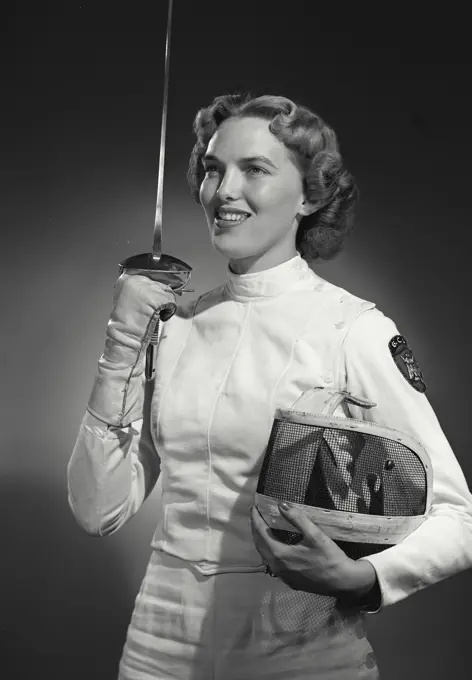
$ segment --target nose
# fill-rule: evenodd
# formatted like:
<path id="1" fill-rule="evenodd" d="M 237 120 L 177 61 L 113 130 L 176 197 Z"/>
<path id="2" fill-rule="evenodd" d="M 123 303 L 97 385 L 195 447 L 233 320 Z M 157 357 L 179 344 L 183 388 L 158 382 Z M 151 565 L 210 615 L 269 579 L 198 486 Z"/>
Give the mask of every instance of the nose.
<path id="1" fill-rule="evenodd" d="M 241 192 L 241 182 L 237 172 L 227 170 L 217 190 L 217 196 L 223 201 L 230 200 L 234 200 L 238 198 Z"/>

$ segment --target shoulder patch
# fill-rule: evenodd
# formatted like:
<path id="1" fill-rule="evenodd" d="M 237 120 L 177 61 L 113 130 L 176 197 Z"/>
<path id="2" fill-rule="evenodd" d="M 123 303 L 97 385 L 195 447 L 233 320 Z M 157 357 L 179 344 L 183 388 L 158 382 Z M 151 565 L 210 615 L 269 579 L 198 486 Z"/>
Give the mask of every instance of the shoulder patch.
<path id="1" fill-rule="evenodd" d="M 418 391 L 422 393 L 426 392 L 426 385 L 424 381 L 423 375 L 415 358 L 405 338 L 400 335 L 396 335 L 389 341 L 389 349 L 393 358 L 395 363 L 406 380 Z"/>

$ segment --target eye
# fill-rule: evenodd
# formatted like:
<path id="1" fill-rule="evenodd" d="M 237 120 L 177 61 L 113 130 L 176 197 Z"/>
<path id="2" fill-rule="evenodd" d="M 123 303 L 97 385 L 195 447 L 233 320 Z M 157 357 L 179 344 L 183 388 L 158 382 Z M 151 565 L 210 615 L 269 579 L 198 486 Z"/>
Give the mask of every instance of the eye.
<path id="1" fill-rule="evenodd" d="M 250 174 L 255 175 L 259 175 L 268 174 L 266 170 L 260 167 L 256 166 L 249 166 L 247 170 Z"/>
<path id="2" fill-rule="evenodd" d="M 218 172 L 218 168 L 216 165 L 212 164 L 207 164 L 204 168 L 206 174 L 210 174 L 216 172 Z"/>

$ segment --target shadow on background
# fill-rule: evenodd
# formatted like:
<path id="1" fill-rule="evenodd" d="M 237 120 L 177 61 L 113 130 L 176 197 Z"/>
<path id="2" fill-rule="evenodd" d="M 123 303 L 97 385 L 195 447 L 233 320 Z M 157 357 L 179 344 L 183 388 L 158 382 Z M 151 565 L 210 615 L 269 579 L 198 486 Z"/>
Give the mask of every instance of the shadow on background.
<path id="1" fill-rule="evenodd" d="M 465 610 L 472 597 L 472 584 L 470 573 L 462 573 L 422 591 L 378 614 L 367 617 L 367 634 L 376 654 L 380 671 L 380 680 L 424 680 L 469 680 L 470 674 L 469 652 L 470 646 L 470 628 Z"/>
<path id="2" fill-rule="evenodd" d="M 11 680 L 46 678 L 50 680 L 116 680 L 117 668 L 135 594 L 130 586 L 130 578 L 115 538 L 95 539 L 85 534 L 67 511 L 66 491 L 44 481 L 44 477 L 35 480 L 10 476 L 2 480 L 0 490 L 2 598 L 0 622 L 2 676 Z M 18 449 L 17 453 L 20 457 L 24 452 Z"/>

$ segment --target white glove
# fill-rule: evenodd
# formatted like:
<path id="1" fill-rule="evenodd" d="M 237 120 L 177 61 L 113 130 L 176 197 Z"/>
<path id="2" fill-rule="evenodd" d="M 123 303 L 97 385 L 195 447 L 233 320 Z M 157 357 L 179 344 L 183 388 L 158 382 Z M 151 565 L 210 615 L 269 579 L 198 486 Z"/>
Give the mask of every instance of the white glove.
<path id="1" fill-rule="evenodd" d="M 115 284 L 114 304 L 107 327 L 105 349 L 98 362 L 98 371 L 88 405 L 88 411 L 95 417 L 109 425 L 122 428 L 143 416 L 146 350 L 159 319 L 166 321 L 173 316 L 177 308 L 175 295 L 170 287 L 153 280 L 147 276 L 122 273 Z"/>

